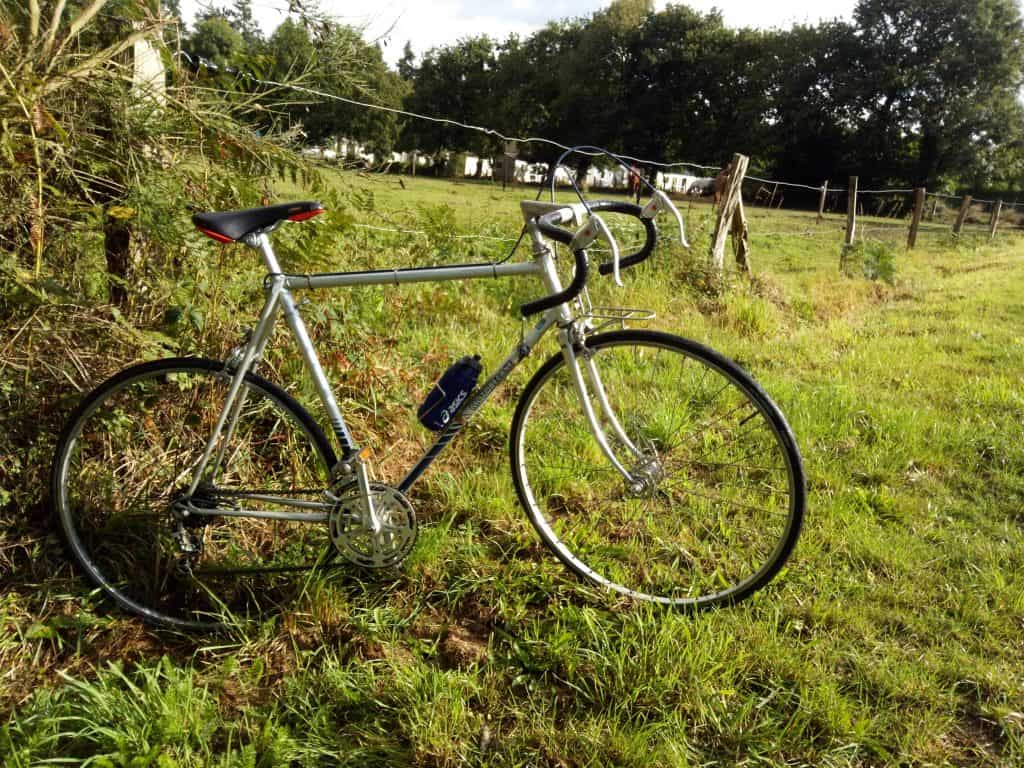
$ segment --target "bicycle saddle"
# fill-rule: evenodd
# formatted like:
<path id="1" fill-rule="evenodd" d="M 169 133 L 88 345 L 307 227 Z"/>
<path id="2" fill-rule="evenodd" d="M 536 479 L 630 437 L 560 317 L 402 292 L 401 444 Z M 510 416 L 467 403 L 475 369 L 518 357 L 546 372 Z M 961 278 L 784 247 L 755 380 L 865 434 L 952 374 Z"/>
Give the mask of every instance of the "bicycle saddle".
<path id="1" fill-rule="evenodd" d="M 322 203 L 314 201 L 302 201 L 234 211 L 210 212 L 194 214 L 191 221 L 201 232 L 220 242 L 235 242 L 254 232 L 271 226 L 283 220 L 296 221 L 303 221 L 324 212 Z"/>

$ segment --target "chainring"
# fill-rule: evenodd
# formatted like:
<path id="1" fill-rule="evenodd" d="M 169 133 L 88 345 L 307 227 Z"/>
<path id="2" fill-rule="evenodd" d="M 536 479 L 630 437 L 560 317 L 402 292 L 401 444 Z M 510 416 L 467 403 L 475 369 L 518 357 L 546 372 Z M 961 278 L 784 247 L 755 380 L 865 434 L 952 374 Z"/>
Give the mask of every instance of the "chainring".
<path id="1" fill-rule="evenodd" d="M 417 536 L 417 526 L 413 507 L 406 497 L 396 488 L 380 483 L 370 483 L 370 490 L 374 509 L 381 524 L 381 531 L 375 534 L 363 524 L 362 497 L 356 482 L 351 482 L 336 492 L 336 502 L 329 516 L 329 530 L 331 539 L 337 549 L 345 559 L 363 568 L 378 569 L 398 566 L 412 550 Z"/>

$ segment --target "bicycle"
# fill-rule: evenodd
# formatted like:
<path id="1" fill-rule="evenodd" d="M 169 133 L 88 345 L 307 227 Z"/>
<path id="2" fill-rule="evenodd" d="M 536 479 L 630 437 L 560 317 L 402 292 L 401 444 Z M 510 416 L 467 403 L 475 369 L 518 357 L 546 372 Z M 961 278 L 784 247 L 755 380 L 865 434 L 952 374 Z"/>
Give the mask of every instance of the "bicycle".
<path id="1" fill-rule="evenodd" d="M 798 539 L 805 508 L 805 481 L 799 449 L 782 412 L 742 368 L 700 343 L 662 332 L 625 328 L 634 311 L 592 307 L 585 289 L 589 275 L 588 248 L 602 238 L 614 256 L 597 271 L 614 275 L 647 259 L 657 243 L 656 214 L 669 209 L 682 221 L 668 197 L 657 191 L 645 207 L 617 201 L 566 204 L 529 201 L 520 204 L 534 254 L 529 261 L 302 275 L 283 272 L 268 236 L 285 221 L 302 221 L 324 212 L 317 201 L 194 215 L 193 224 L 216 241 L 246 244 L 260 252 L 267 270 L 266 298 L 256 324 L 225 361 L 183 356 L 128 367 L 94 389 L 72 413 L 58 441 L 51 478 L 51 502 L 70 553 L 91 581 L 120 608 L 161 626 L 200 631 L 222 626 L 226 616 L 248 617 L 289 597 L 298 574 L 346 562 L 369 569 L 396 568 L 416 541 L 416 517 L 407 493 L 416 481 L 550 329 L 556 331 L 560 350 L 536 371 L 519 398 L 510 429 L 511 468 L 516 494 L 545 545 L 577 577 L 624 597 L 688 609 L 735 603 L 768 583 L 784 565 Z M 504 277 L 540 278 L 547 294 L 521 306 L 523 317 L 541 316 L 490 376 L 455 406 L 433 444 L 395 487 L 371 478 L 366 454 L 349 431 L 299 312 L 293 292 L 310 289 Z M 287 391 L 253 371 L 283 314 L 330 421 L 340 455 L 316 420 Z M 638 219 L 645 232 L 641 249 L 622 257 L 601 213 L 623 214 Z M 564 287 L 555 266 L 559 243 L 572 253 L 573 277 Z"/>

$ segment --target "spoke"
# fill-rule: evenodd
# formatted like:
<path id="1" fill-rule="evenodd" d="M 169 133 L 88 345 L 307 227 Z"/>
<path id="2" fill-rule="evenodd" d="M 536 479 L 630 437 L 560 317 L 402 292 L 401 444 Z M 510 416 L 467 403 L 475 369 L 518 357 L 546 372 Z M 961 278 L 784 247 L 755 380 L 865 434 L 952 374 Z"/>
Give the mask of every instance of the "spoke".
<path id="1" fill-rule="evenodd" d="M 678 442 L 672 446 L 677 447 L 690 441 L 694 436 L 698 436 L 717 424 L 722 422 L 733 414 L 745 407 L 754 407 L 750 400 L 746 400 L 731 410 L 714 420 L 701 425 L 696 429 L 686 435 Z"/>
<path id="2" fill-rule="evenodd" d="M 675 409 L 675 413 L 680 416 L 677 422 L 674 418 L 668 434 L 675 434 L 682 426 L 686 414 L 690 409 L 692 405 L 703 391 L 706 379 L 711 370 L 708 366 L 704 366 L 700 379 L 696 386 L 696 392 L 692 393 L 689 398 Z M 684 356 L 679 366 L 680 378 L 681 380 L 683 370 L 690 359 Z M 721 391 L 710 401 L 713 402 L 721 392 Z M 659 355 L 662 350 L 659 350 Z"/>
<path id="3" fill-rule="evenodd" d="M 782 447 L 774 440 L 772 435 L 769 435 L 769 439 L 762 445 L 755 447 L 755 449 L 738 458 L 745 461 L 770 451 L 774 453 L 776 449 L 782 450 Z"/>
<path id="4" fill-rule="evenodd" d="M 682 466 L 720 467 L 734 467 L 755 470 L 769 471 L 774 472 L 785 471 L 786 467 L 778 466 L 769 467 L 735 462 L 711 462 L 699 460 L 683 461 Z"/>
<path id="5" fill-rule="evenodd" d="M 721 502 L 731 507 L 746 509 L 762 512 L 771 515 L 777 514 L 779 510 L 772 510 L 759 506 L 732 501 L 721 496 L 714 496 L 700 493 L 683 488 L 675 484 L 671 484 L 662 488 L 665 491 L 677 491 L 687 495 L 705 499 L 717 503 Z"/>
<path id="6" fill-rule="evenodd" d="M 675 464 L 677 460 L 684 466 L 700 465 L 707 466 L 732 466 L 769 471 L 783 471 L 787 469 L 786 465 L 767 467 L 759 465 L 754 465 L 743 463 L 768 452 L 775 453 L 774 448 L 778 447 L 776 443 L 771 441 L 737 458 L 731 462 L 725 462 L 703 461 L 699 459 L 687 460 L 684 455 L 670 453 L 671 449 L 664 451 L 664 456 L 671 457 L 672 461 L 665 461 L 666 464 Z"/>
<path id="7" fill-rule="evenodd" d="M 790 480 L 800 469 L 790 464 L 786 435 L 775 431 L 776 408 L 761 404 L 746 374 L 684 345 L 652 343 L 638 335 L 594 350 L 609 405 L 628 439 L 641 453 L 636 471 L 646 468 L 644 493 L 633 493 L 622 483 L 615 483 L 616 472 L 581 437 L 585 424 L 565 387 L 555 386 L 565 377 L 562 370 L 536 397 L 528 432 L 519 436 L 526 446 L 514 468 L 532 490 L 537 510 L 554 532 L 548 543 L 582 566 L 569 566 L 588 579 L 588 567 L 625 589 L 684 600 L 705 597 L 711 603 L 723 601 L 721 590 L 736 591 L 771 558 L 796 498 Z M 626 449 L 622 440 L 611 442 L 617 453 Z"/>
<path id="8" fill-rule="evenodd" d="M 316 495 L 324 493 L 327 489 L 326 488 L 312 489 L 297 489 L 285 491 L 281 489 L 253 489 L 223 490 L 216 487 L 214 494 L 220 496 L 245 498 L 244 497 L 253 495 L 274 496 L 284 493 L 290 495 Z"/>
<path id="9" fill-rule="evenodd" d="M 561 470 L 561 474 L 580 473 L 593 473 L 598 474 L 607 473 L 618 474 L 618 471 L 613 467 L 601 467 L 593 465 L 587 465 L 573 464 L 575 465 L 544 463 L 544 469 L 550 469 Z"/>

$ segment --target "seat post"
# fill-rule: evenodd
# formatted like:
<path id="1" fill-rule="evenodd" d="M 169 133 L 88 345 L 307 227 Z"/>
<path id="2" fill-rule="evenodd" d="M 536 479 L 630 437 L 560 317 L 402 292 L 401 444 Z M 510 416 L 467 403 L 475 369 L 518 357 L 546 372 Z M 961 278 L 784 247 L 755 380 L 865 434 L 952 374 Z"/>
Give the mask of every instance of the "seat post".
<path id="1" fill-rule="evenodd" d="M 281 269 L 274 252 L 268 236 L 265 232 L 260 232 L 247 235 L 244 240 L 245 244 L 254 249 L 260 250 L 269 273 L 273 275 L 277 274 L 281 274 Z"/>

